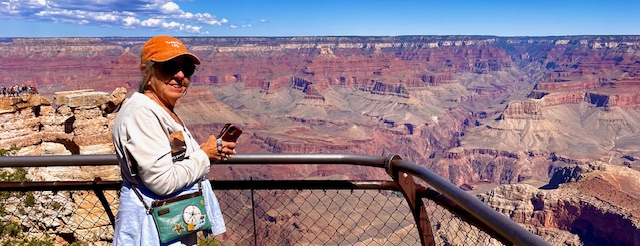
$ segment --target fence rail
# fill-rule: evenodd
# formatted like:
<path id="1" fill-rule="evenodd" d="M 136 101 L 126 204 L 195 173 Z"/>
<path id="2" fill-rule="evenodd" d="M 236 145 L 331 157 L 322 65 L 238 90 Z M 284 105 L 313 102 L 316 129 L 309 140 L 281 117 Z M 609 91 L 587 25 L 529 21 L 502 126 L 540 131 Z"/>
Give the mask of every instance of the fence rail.
<path id="1" fill-rule="evenodd" d="M 392 155 L 388 157 L 346 154 L 240 154 L 221 164 L 228 165 L 284 164 L 301 165 L 354 165 L 384 168 L 394 181 L 312 180 L 212 180 L 212 185 L 219 199 L 227 224 L 227 233 L 214 239 L 222 245 L 486 245 L 549 245 L 540 238 L 426 168 L 404 161 L 398 156 Z M 6 226 L 0 228 L 0 245 L 21 233 L 27 238 L 55 242 L 74 242 L 110 245 L 114 215 L 117 210 L 120 181 L 104 181 L 98 178 L 90 181 L 0 182 L 0 195 L 7 198 L 0 202 L 0 222 Z M 56 156 L 0 157 L 0 168 L 63 166 L 91 166 L 118 165 L 115 155 L 73 155 L 69 156 Z M 416 180 L 423 180 L 429 187 L 417 185 Z M 8 225 L 14 225 L 17 229 L 7 232 Z"/>

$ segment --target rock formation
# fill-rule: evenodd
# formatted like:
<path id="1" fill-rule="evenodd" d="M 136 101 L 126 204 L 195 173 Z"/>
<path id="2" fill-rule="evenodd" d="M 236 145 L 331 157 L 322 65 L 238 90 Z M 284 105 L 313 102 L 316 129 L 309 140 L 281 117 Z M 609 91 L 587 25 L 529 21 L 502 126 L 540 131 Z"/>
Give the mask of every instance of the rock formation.
<path id="1" fill-rule="evenodd" d="M 529 184 L 523 184 L 503 185 L 479 196 L 481 200 L 519 223 L 525 224 L 535 228 L 542 228 L 553 233 L 539 233 L 543 238 L 554 244 L 562 245 L 639 245 L 640 239 L 640 172 L 624 167 L 598 163 L 558 168 L 554 173 L 551 183 L 545 187 L 554 189 L 540 189 Z M 579 236 L 580 240 L 575 239 Z"/>
<path id="2" fill-rule="evenodd" d="M 111 136 L 111 126 L 115 117 L 114 110 L 125 100 L 126 90 L 117 87 L 111 94 L 92 90 L 62 91 L 55 94 L 53 106 L 50 100 L 36 93 L 0 98 L 0 117 L 3 127 L 0 143 L 0 148 L 7 149 L 14 147 L 19 148 L 18 155 L 57 155 L 80 154 L 108 154 L 115 153 Z M 72 231 L 62 231 L 67 237 L 82 238 L 88 242 L 99 243 L 111 238 L 104 238 L 104 232 L 114 230 L 102 207 L 94 205 L 101 203 L 94 193 L 85 191 L 75 192 L 64 191 L 57 195 L 50 192 L 43 192 L 31 206 L 24 206 L 23 198 L 11 197 L 3 202 L 3 211 L 14 211 L 10 214 L 2 213 L 3 221 L 21 221 L 23 226 L 39 228 L 41 235 L 29 235 L 41 239 L 45 234 L 64 246 L 67 242 L 59 235 L 47 233 L 49 229 L 61 227 L 66 228 L 79 228 Z M 104 180 L 120 180 L 119 166 L 106 166 L 104 167 L 42 167 L 28 168 L 27 179 L 35 181 L 81 180 L 86 181 L 99 177 Z M 106 191 L 108 197 L 117 197 L 116 191 Z M 118 202 L 110 204 L 112 211 L 117 211 Z M 52 208 L 52 204 L 56 204 L 63 209 Z M 32 218 L 33 213 L 41 215 Z"/>
<path id="3" fill-rule="evenodd" d="M 403 36 L 399 37 L 360 37 L 186 38 L 182 40 L 204 61 L 192 78 L 193 82 L 188 94 L 180 101 L 176 110 L 200 141 L 215 133 L 227 122 L 237 123 L 246 131 L 240 139 L 239 152 L 306 153 L 352 153 L 377 155 L 398 154 L 404 159 L 427 167 L 458 185 L 479 191 L 490 185 L 530 182 L 545 184 L 564 168 L 603 163 L 632 170 L 640 170 L 640 50 L 640 36 L 505 37 L 481 36 Z M 121 87 L 132 93 L 140 81 L 138 56 L 145 38 L 114 38 L 34 39 L 5 39 L 0 47 L 0 84 L 34 84 L 45 97 L 54 96 L 55 92 L 90 89 L 108 91 Z M 107 149 L 111 104 L 88 94 L 82 100 L 60 94 L 51 103 L 41 98 L 37 106 L 0 115 L 10 131 L 4 131 L 0 143 L 6 148 L 11 142 L 24 147 L 22 154 L 71 153 L 100 153 L 98 149 Z M 351 167 L 285 167 L 242 167 L 212 172 L 210 178 L 256 179 L 293 178 L 347 174 L 353 179 L 387 179 L 385 172 Z M 589 230 L 523 219 L 532 229 L 542 234 L 566 236 L 568 242 L 575 242 L 576 234 L 582 239 Z M 515 200 L 532 192 L 524 188 L 512 188 Z M 97 108 L 81 106 L 83 100 L 96 102 Z M 622 236 L 611 243 L 630 242 Z M 595 209 L 596 203 L 577 203 Z M 21 123 L 12 123 L 18 117 Z"/>
<path id="4" fill-rule="evenodd" d="M 3 123 L 3 129 L 0 142 L 0 148 L 8 149 L 13 146 L 19 148 L 18 155 L 56 155 L 79 154 L 109 154 L 114 153 L 114 149 L 111 136 L 111 127 L 115 115 L 112 111 L 125 99 L 126 91 L 122 88 L 117 88 L 112 93 L 100 92 L 89 89 L 76 91 L 62 91 L 54 95 L 55 110 L 50 100 L 38 94 L 31 94 L 0 98 L 0 117 Z M 36 168 L 30 169 L 30 179 L 51 181 L 58 180 L 91 180 L 95 177 L 100 177 L 107 180 L 120 180 L 119 173 L 116 167 L 92 168 L 88 170 L 80 170 L 83 168 L 72 168 L 51 167 L 47 168 Z"/>

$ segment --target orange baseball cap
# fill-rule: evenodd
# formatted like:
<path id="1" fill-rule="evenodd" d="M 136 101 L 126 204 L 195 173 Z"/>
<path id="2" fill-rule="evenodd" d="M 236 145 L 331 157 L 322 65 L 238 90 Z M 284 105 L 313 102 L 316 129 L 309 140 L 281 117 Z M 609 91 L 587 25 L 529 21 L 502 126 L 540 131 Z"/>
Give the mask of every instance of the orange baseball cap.
<path id="1" fill-rule="evenodd" d="M 141 57 L 141 62 L 145 63 L 149 61 L 160 62 L 164 62 L 172 59 L 179 56 L 184 55 L 192 60 L 193 64 L 199 64 L 201 63 L 198 57 L 191 53 L 189 53 L 183 43 L 179 40 L 173 37 L 169 36 L 155 36 L 147 41 L 142 48 Z"/>

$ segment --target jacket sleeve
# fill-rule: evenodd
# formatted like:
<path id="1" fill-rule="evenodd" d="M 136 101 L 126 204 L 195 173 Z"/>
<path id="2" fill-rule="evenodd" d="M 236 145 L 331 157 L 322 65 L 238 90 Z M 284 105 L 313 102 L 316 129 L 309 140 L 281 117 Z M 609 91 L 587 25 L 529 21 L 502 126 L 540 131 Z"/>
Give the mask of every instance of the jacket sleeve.
<path id="1" fill-rule="evenodd" d="M 125 147 L 137 163 L 138 169 L 138 174 L 145 186 L 158 195 L 163 196 L 169 195 L 178 191 L 202 177 L 208 173 L 210 169 L 210 161 L 206 153 L 197 146 L 186 147 L 195 149 L 182 160 L 174 162 L 171 155 L 171 148 L 168 133 L 170 131 L 169 122 L 165 122 L 152 111 L 145 108 L 141 108 L 131 115 L 131 117 L 124 122 L 127 140 L 126 139 Z"/>

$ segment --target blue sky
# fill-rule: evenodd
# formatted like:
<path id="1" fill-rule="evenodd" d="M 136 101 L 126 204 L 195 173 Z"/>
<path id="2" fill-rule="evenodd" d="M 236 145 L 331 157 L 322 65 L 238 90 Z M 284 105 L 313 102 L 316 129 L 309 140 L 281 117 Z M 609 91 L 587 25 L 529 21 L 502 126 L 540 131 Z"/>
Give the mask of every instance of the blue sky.
<path id="1" fill-rule="evenodd" d="M 177 36 L 387 36 L 414 35 L 485 35 L 510 36 L 607 35 L 640 35 L 640 1 L 605 0 L 501 0 L 497 1 L 469 0 L 436 1 L 426 0 L 281 0 L 246 1 L 242 0 L 35 0 L 0 0 L 0 25 L 5 28 L 0 32 L 0 37 L 59 37 L 152 36 L 162 34 Z"/>

